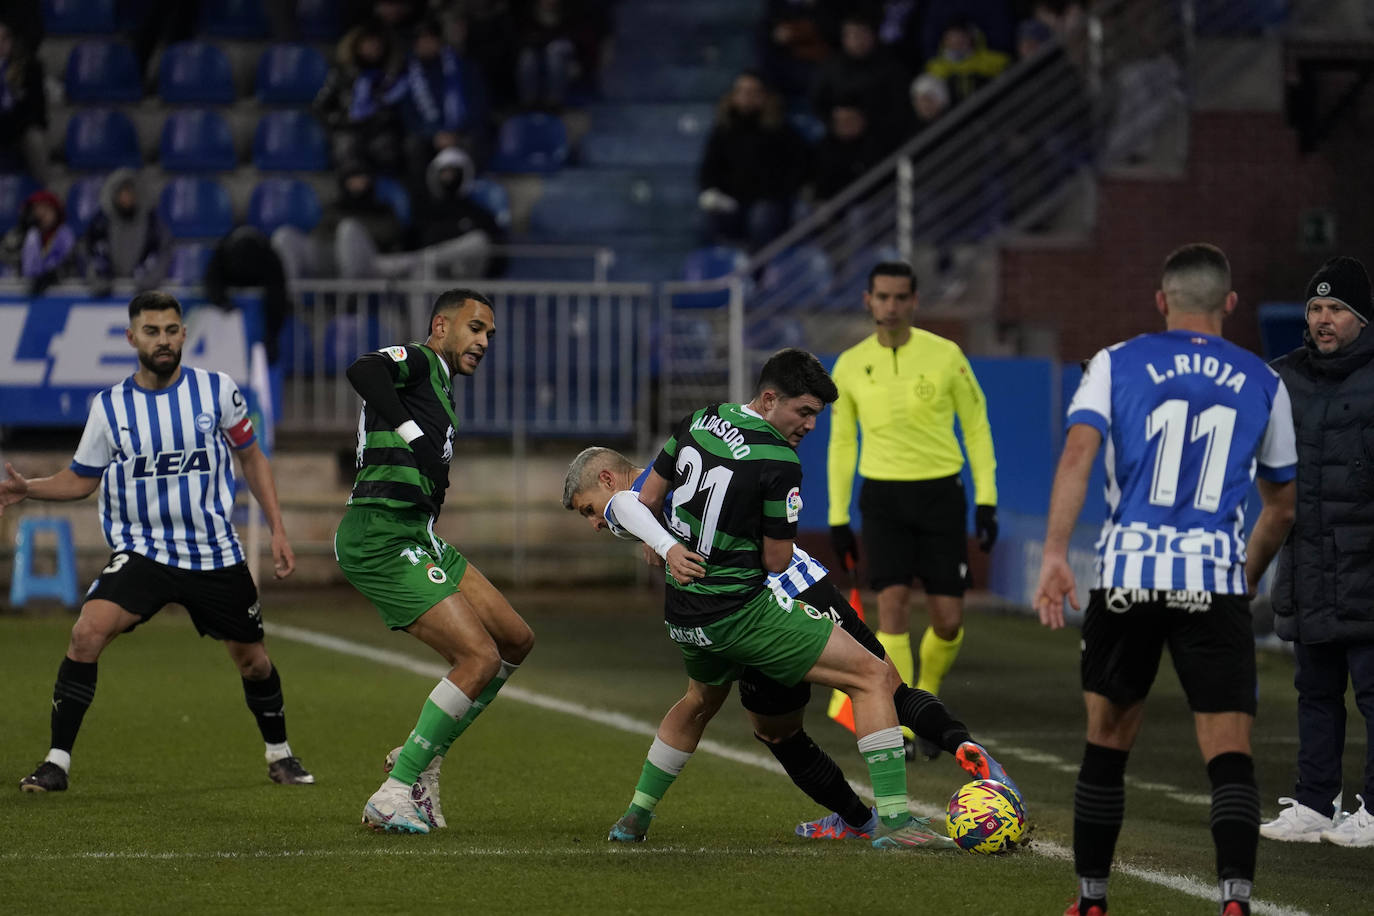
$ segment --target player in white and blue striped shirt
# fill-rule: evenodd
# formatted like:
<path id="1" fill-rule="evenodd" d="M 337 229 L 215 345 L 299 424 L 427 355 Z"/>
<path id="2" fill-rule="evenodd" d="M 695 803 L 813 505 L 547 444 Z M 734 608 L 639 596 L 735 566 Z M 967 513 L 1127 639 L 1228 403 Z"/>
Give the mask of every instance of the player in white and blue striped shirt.
<path id="1" fill-rule="evenodd" d="M 83 718 L 95 695 L 98 656 L 116 636 L 145 622 L 169 602 L 184 605 L 199 633 L 223 641 L 242 676 L 245 698 L 264 738 L 270 778 L 277 783 L 306 784 L 315 781 L 292 753 L 287 741 L 280 678 L 265 648 L 258 594 L 231 519 L 235 489 L 231 449 L 238 451 L 245 478 L 269 522 L 277 579 L 291 574 L 295 559 L 285 534 L 270 465 L 257 443 L 242 394 L 227 374 L 180 366 L 186 334 L 179 302 L 163 292 L 145 292 L 130 301 L 128 339 L 139 355 L 137 372 L 94 398 L 83 435 L 70 467 L 51 476 L 27 481 L 6 463 L 9 479 L 0 482 L 0 512 L 23 499 L 78 500 L 96 491 L 104 535 L 114 553 L 88 591 L 54 686 L 50 752 L 20 788 L 30 792 L 66 790 L 72 749 Z"/>

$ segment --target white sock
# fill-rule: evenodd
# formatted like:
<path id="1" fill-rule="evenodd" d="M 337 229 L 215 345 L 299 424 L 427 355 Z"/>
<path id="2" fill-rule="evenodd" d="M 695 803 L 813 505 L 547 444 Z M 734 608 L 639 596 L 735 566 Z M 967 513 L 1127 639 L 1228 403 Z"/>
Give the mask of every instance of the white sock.
<path id="1" fill-rule="evenodd" d="M 283 742 L 279 744 L 267 743 L 266 746 L 265 756 L 268 763 L 272 763 L 278 760 L 293 756 L 288 742 Z"/>
<path id="2" fill-rule="evenodd" d="M 65 772 L 70 772 L 71 758 L 70 752 L 65 751 L 54 748 L 51 748 L 45 758 L 45 762 L 50 762 L 56 764 Z"/>

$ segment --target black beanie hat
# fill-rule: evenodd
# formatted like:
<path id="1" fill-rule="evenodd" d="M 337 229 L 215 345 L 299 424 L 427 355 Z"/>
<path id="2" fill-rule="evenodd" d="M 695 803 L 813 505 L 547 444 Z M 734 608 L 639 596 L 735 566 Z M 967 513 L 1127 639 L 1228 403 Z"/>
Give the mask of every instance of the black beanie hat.
<path id="1" fill-rule="evenodd" d="M 1374 312 L 1370 280 L 1361 262 L 1353 257 L 1339 256 L 1325 262 L 1312 277 L 1307 287 L 1307 303 L 1317 298 L 1333 299 L 1340 302 L 1364 324 L 1368 324 L 1368 315 Z"/>

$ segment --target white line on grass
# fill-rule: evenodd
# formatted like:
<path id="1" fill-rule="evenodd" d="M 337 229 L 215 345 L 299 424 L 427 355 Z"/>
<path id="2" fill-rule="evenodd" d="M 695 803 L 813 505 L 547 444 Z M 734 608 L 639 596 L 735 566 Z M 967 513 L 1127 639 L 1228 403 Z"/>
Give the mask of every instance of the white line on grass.
<path id="1" fill-rule="evenodd" d="M 372 661 L 427 677 L 442 678 L 450 669 L 438 663 L 422 661 L 404 653 L 372 646 L 317 631 L 281 624 L 266 624 L 267 632 L 273 636 Z M 502 689 L 502 697 L 647 737 L 655 735 L 657 726 L 614 711 L 599 709 L 541 694 L 509 684 Z M 1113 870 L 1208 901 L 1215 900 L 1216 886 L 1192 878 L 1124 864 L 1115 864 Z M 755 752 L 743 751 L 703 738 L 697 750 L 739 763 L 783 774 L 781 766 L 771 758 Z M 1062 770 L 1069 765 L 1056 756 L 1026 748 L 1005 746 L 988 741 L 989 746 L 1030 762 L 1045 763 Z M 1309 916 L 1304 911 L 1257 900 L 1252 903 L 1252 912 L 1260 916 Z M 1029 848 L 1036 853 L 1058 860 L 1072 860 L 1071 850 L 1059 844 L 1036 839 Z M 943 807 L 912 801 L 913 812 L 926 817 L 943 816 Z M 1136 787 L 1169 791 L 1181 800 L 1193 800 L 1177 790 L 1161 784 L 1137 782 Z M 849 780 L 855 791 L 868 798 L 872 798 L 872 789 L 861 781 Z M 663 847 L 648 847 L 667 852 Z M 113 857 L 123 854 L 98 854 Z M 1078 766 L 1069 766 L 1076 773 Z"/>

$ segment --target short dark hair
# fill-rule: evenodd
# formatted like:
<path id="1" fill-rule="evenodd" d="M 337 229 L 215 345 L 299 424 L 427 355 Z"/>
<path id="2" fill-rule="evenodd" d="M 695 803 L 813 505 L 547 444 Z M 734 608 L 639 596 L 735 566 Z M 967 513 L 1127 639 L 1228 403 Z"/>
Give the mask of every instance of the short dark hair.
<path id="1" fill-rule="evenodd" d="M 1160 285 L 1172 307 L 1191 313 L 1211 312 L 1223 309 L 1231 286 L 1231 270 L 1225 254 L 1216 246 L 1205 243 L 1190 243 L 1174 250 L 1164 261 Z"/>
<path id="2" fill-rule="evenodd" d="M 182 315 L 182 307 L 178 300 L 170 294 L 156 290 L 149 290 L 136 295 L 130 302 L 128 306 L 128 313 L 131 323 L 142 311 L 153 310 L 174 310 L 178 315 Z"/>
<path id="3" fill-rule="evenodd" d="M 461 306 L 466 300 L 474 300 L 494 310 L 492 303 L 485 295 L 472 289 L 462 288 L 455 288 L 443 292 L 435 299 L 429 320 L 432 327 L 433 318 L 442 312 L 452 308 Z"/>
<path id="4" fill-rule="evenodd" d="M 883 261 L 878 263 L 870 270 L 867 282 L 866 291 L 871 292 L 874 287 L 874 279 L 879 276 L 905 277 L 909 279 L 912 293 L 917 292 L 917 277 L 912 267 L 904 261 Z"/>
<path id="5" fill-rule="evenodd" d="M 764 365 L 761 371 L 755 393 L 760 395 L 764 390 L 773 389 L 788 398 L 810 395 L 817 397 L 824 404 L 834 403 L 838 396 L 837 387 L 822 364 L 812 353 L 796 348 L 786 348 L 772 355 Z"/>

